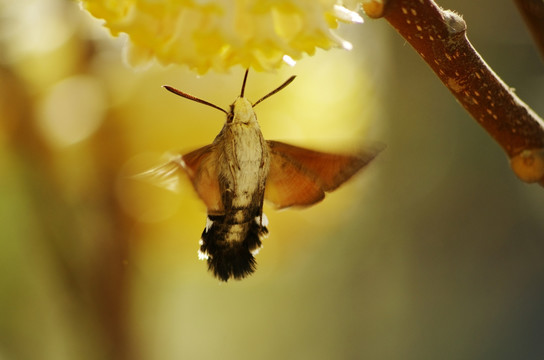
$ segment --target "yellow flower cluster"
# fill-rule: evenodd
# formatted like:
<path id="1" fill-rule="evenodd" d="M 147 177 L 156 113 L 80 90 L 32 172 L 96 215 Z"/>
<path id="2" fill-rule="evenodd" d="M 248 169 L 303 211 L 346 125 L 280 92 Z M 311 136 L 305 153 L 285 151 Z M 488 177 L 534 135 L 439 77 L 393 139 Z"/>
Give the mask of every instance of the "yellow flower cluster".
<path id="1" fill-rule="evenodd" d="M 304 53 L 312 55 L 317 47 L 327 49 L 334 47 L 350 48 L 350 44 L 337 36 L 330 30 L 337 27 L 339 21 L 354 23 L 362 22 L 362 18 L 353 10 L 356 2 L 352 2 L 350 7 L 335 0 L 80 0 L 84 8 L 97 18 L 105 20 L 105 25 L 115 37 L 120 33 L 127 33 L 129 38 L 128 59 L 132 65 L 144 64 L 155 58 L 162 64 L 184 64 L 202 74 L 210 69 L 222 72 L 235 65 L 262 70 L 277 68 L 284 62 L 300 59 Z"/>

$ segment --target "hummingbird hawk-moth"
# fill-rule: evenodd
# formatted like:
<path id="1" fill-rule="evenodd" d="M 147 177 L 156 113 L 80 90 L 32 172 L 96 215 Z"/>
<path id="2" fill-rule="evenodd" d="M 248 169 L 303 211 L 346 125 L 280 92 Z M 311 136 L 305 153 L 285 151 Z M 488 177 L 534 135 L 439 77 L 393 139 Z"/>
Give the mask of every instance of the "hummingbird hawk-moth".
<path id="1" fill-rule="evenodd" d="M 258 104 L 287 86 L 294 80 L 295 76 L 291 77 L 280 86 L 254 103 L 244 97 L 248 72 L 246 69 L 240 95 L 227 111 L 211 103 L 168 86 L 163 87 L 175 94 L 220 110 L 226 114 L 226 121 L 222 129 L 211 144 L 182 155 L 173 156 L 167 163 L 143 173 L 171 190 L 177 185 L 180 168 L 187 174 L 196 192 L 207 208 L 207 221 L 200 240 L 199 258 L 207 260 L 208 268 L 219 280 L 241 279 L 255 271 L 256 263 L 254 256 L 260 248 L 262 239 L 268 235 L 267 219 L 263 212 L 263 201 L 267 200 L 279 209 L 296 206 L 310 206 L 322 200 L 327 192 L 333 191 L 371 161 L 381 149 L 368 150 L 356 155 L 334 154 L 310 150 L 277 141 L 265 140 L 261 132 L 254 109 Z"/>

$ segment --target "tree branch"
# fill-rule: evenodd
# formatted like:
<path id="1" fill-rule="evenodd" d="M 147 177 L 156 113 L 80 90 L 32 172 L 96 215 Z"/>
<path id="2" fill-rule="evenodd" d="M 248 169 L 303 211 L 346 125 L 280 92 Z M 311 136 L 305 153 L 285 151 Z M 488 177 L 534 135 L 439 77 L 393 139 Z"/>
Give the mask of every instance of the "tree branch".
<path id="1" fill-rule="evenodd" d="M 410 43 L 462 105 L 471 115 L 499 144 L 509 156 L 512 169 L 521 180 L 528 182 L 540 182 L 544 187 L 544 121 L 522 101 L 517 96 L 492 70 L 483 60 L 467 39 L 466 34 L 466 24 L 462 17 L 451 11 L 441 9 L 431 0 L 363 0 L 363 7 L 367 15 L 373 18 L 385 18 L 399 33 L 406 41 Z"/>
<path id="2" fill-rule="evenodd" d="M 544 58 L 544 2 L 541 0 L 514 0 L 528 27 L 540 52 L 541 56 Z"/>

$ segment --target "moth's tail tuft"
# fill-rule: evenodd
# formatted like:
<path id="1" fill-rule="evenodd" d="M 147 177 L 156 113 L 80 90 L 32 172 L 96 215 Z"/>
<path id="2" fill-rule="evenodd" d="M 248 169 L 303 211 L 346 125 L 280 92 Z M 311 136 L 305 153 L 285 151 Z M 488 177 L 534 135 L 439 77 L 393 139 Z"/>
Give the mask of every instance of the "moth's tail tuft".
<path id="1" fill-rule="evenodd" d="M 224 216 L 209 216 L 207 225 L 202 234 L 200 250 L 200 257 L 207 260 L 209 270 L 218 278 L 223 281 L 227 281 L 231 278 L 239 280 L 253 273 L 256 268 L 256 261 L 253 255 L 257 253 L 262 244 L 261 240 L 268 234 L 267 228 L 259 221 L 252 221 L 248 224 L 233 224 L 235 225 L 224 224 Z M 246 231 L 238 233 L 241 237 L 238 241 L 229 240 L 228 237 L 233 237 L 233 226 L 240 227 L 245 226 L 247 227 Z"/>
<path id="2" fill-rule="evenodd" d="M 253 273 L 256 269 L 256 260 L 249 250 L 242 244 L 237 244 L 235 245 L 219 248 L 214 255 L 210 255 L 207 261 L 209 270 L 218 278 L 223 281 L 228 281 L 231 277 L 235 279 L 241 279 Z"/>

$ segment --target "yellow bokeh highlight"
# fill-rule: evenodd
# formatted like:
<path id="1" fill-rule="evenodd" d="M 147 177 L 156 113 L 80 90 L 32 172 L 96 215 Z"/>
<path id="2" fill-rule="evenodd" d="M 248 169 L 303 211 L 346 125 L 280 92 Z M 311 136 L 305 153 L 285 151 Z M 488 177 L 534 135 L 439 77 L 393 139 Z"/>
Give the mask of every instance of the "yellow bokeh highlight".
<path id="1" fill-rule="evenodd" d="M 88 138 L 98 129 L 104 119 L 106 108 L 106 100 L 104 96 L 104 90 L 95 78 L 87 76 L 74 76 L 55 84 L 41 104 L 38 116 L 40 128 L 48 143 L 56 147 L 62 147 L 75 144 Z"/>

